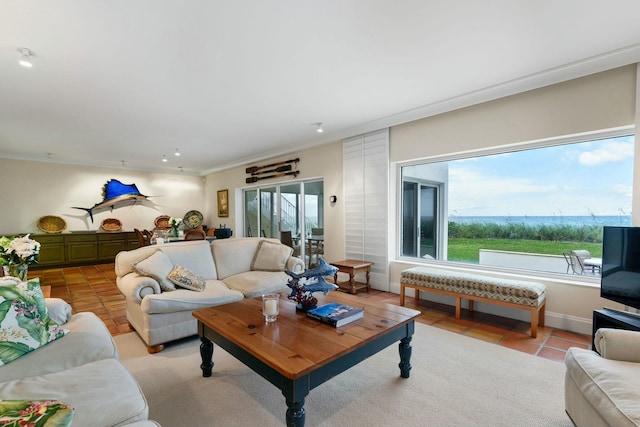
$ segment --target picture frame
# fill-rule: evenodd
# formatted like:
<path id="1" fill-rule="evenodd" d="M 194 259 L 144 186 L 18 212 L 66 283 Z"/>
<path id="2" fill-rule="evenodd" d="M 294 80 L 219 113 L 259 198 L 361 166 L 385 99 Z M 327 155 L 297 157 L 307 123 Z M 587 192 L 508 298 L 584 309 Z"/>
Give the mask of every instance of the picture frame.
<path id="1" fill-rule="evenodd" d="M 229 207 L 228 188 L 223 190 L 218 190 L 217 195 L 218 217 L 229 217 Z"/>

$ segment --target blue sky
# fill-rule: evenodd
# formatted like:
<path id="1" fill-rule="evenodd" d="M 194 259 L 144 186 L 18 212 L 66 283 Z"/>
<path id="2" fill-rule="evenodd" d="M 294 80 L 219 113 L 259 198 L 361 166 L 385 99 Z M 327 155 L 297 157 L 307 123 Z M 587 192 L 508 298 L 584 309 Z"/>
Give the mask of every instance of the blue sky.
<path id="1" fill-rule="evenodd" d="M 449 162 L 449 214 L 457 216 L 526 216 L 631 215 L 631 196 L 633 177 L 633 166 L 634 136 L 620 137 L 579 143 Z"/>

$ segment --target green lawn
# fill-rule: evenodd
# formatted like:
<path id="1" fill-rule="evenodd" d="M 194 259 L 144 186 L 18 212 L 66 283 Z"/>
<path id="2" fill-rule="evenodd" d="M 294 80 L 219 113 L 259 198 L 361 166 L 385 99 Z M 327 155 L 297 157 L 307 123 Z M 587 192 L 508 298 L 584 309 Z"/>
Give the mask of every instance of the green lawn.
<path id="1" fill-rule="evenodd" d="M 584 249 L 588 250 L 593 257 L 602 257 L 602 243 L 565 242 L 549 241 L 517 239 L 477 239 L 449 238 L 448 243 L 448 259 L 452 261 L 461 261 L 475 263 L 479 263 L 479 253 L 480 249 L 487 249 L 540 254 L 560 255 L 564 252 L 570 252 L 571 250 Z"/>

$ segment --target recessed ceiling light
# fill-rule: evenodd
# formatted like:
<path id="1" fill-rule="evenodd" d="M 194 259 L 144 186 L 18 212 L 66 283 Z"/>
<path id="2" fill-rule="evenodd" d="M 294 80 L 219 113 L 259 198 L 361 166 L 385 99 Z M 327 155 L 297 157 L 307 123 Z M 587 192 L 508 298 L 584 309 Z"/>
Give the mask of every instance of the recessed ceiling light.
<path id="1" fill-rule="evenodd" d="M 175 156 L 179 156 L 181 155 L 177 147 L 175 150 L 174 156 L 175 154 Z"/>
<path id="2" fill-rule="evenodd" d="M 22 66 L 27 68 L 31 68 L 33 65 L 31 59 L 33 56 L 33 54 L 31 50 L 27 48 L 21 48 L 17 50 L 21 53 L 21 56 L 18 62 Z"/>
<path id="3" fill-rule="evenodd" d="M 319 133 L 322 133 L 323 131 L 322 125 L 323 123 L 321 122 L 317 122 L 319 123 L 316 123 L 317 129 L 315 130 Z"/>
<path id="4" fill-rule="evenodd" d="M 165 155 L 163 155 L 162 162 L 168 162 L 167 156 Z"/>

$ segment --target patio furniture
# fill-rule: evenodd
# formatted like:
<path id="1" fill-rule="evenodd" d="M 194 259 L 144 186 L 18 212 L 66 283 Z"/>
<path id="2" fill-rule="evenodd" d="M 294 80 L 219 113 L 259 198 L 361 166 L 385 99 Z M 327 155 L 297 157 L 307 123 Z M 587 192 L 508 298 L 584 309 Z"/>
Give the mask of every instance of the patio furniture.
<path id="1" fill-rule="evenodd" d="M 300 256 L 300 246 L 295 244 L 293 240 L 292 233 L 291 231 L 281 231 L 280 235 L 280 239 L 281 243 L 292 248 L 293 252 L 292 256 L 296 257 Z"/>
<path id="2" fill-rule="evenodd" d="M 569 257 L 569 263 L 574 273 L 574 274 L 583 275 L 590 269 L 592 274 L 601 273 L 602 265 L 602 258 L 593 258 L 588 250 L 574 250 L 567 254 L 564 254 L 565 258 Z"/>

